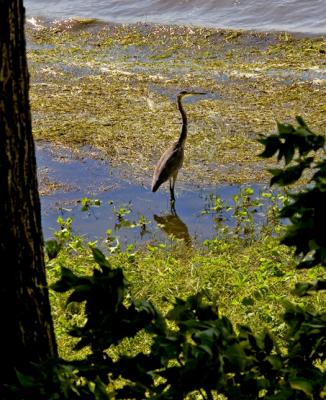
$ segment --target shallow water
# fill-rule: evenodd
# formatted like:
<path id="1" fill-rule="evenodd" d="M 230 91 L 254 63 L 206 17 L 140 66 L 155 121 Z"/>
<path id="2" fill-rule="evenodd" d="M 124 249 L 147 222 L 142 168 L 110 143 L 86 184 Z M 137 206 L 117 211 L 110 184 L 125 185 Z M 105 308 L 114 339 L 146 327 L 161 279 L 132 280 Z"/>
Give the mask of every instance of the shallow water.
<path id="1" fill-rule="evenodd" d="M 83 17 L 94 18 L 121 23 L 149 22 L 175 24 L 188 24 L 224 28 L 271 30 L 281 30 L 322 34 L 326 34 L 326 0 L 275 0 L 271 1 L 263 0 L 143 0 L 126 1 L 116 0 L 96 0 L 87 2 L 80 0 L 24 0 L 28 17 L 42 16 L 52 19 L 56 18 L 63 19 L 71 17 Z"/>
<path id="2" fill-rule="evenodd" d="M 173 234 L 176 238 L 183 239 L 188 244 L 212 238 L 216 235 L 216 226 L 219 221 L 214 213 L 203 214 L 204 210 L 209 209 L 211 196 L 218 196 L 227 203 L 231 204 L 233 196 L 239 192 L 240 187 L 236 185 L 225 185 L 217 187 L 184 186 L 176 185 L 176 215 L 171 212 L 169 204 L 169 194 L 166 187 L 162 187 L 155 194 L 150 191 L 150 182 L 145 182 L 141 185 L 136 185 L 129 181 L 126 171 L 113 169 L 107 162 L 89 157 L 91 149 L 84 148 L 82 154 L 77 158 L 67 149 L 54 147 L 48 143 L 42 143 L 36 145 L 36 153 L 41 194 L 42 222 L 45 239 L 49 239 L 58 228 L 57 220 L 58 216 L 73 218 L 73 231 L 88 240 L 105 239 L 107 229 L 112 229 L 112 236 L 117 237 L 122 245 L 128 243 L 143 243 L 170 240 L 169 235 Z M 80 202 L 83 197 L 101 200 L 101 206 L 92 206 L 86 211 L 81 211 L 82 206 Z M 54 191 L 47 194 L 48 182 L 55 182 L 58 188 Z M 121 208 L 131 211 L 119 218 L 119 209 L 122 214 Z M 232 223 L 230 216 L 224 213 L 225 223 Z M 252 187 L 258 192 L 264 186 L 256 185 Z M 143 217 L 147 221 L 144 227 L 140 222 Z"/>

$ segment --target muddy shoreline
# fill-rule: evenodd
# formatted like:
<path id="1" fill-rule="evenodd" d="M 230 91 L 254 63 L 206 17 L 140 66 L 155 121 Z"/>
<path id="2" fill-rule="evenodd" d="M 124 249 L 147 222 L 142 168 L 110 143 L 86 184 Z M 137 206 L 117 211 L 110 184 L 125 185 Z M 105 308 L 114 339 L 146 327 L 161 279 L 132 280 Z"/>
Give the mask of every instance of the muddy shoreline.
<path id="1" fill-rule="evenodd" d="M 189 136 L 186 148 L 185 165 L 179 177 L 180 182 L 206 184 L 267 182 L 269 176 L 266 171 L 267 163 L 257 156 L 262 149 L 256 140 L 259 134 L 270 133 L 275 129 L 275 120 L 293 122 L 296 115 L 301 115 L 313 129 L 325 134 L 326 108 L 324 101 L 326 80 L 326 42 L 324 36 L 298 35 L 282 32 L 259 32 L 148 24 L 123 25 L 102 23 L 96 20 L 83 19 L 49 23 L 27 24 L 26 28 L 31 88 L 30 95 L 32 111 L 34 139 L 70 147 L 77 155 L 79 147 L 87 145 L 99 149 L 112 166 L 128 168 L 129 179 L 147 184 L 150 180 L 154 166 L 162 150 L 179 135 L 180 119 L 174 101 L 177 92 L 184 89 L 204 91 L 208 94 L 198 101 L 185 103 L 189 118 Z"/>

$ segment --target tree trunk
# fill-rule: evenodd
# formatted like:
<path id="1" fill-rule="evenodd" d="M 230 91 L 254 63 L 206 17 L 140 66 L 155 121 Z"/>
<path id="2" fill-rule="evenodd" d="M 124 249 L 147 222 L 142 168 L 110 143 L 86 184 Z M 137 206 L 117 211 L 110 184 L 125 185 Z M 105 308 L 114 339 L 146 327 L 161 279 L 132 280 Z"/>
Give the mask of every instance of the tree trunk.
<path id="1" fill-rule="evenodd" d="M 31 129 L 31 119 L 28 94 L 29 84 L 24 33 L 24 11 L 22 0 L 0 0 L 0 318 L 1 322 L 0 335 L 0 385 L 10 382 L 14 369 L 27 370 L 29 362 L 41 362 L 57 355 L 57 351 L 52 322 L 45 272 L 42 231 L 41 226 L 40 202 L 38 193 L 34 147 Z"/>

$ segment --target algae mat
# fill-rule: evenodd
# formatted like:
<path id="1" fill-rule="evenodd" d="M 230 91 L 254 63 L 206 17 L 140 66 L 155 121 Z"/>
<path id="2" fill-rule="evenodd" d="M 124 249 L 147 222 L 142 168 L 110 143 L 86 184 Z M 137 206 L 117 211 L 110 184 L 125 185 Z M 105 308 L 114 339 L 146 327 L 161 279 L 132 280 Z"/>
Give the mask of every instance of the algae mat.
<path id="1" fill-rule="evenodd" d="M 268 179 L 267 162 L 257 157 L 262 148 L 256 140 L 258 135 L 272 132 L 275 128 L 275 120 L 293 122 L 295 115 L 301 115 L 314 130 L 320 133 L 325 132 L 326 113 L 325 96 L 326 74 L 326 42 L 324 37 L 300 37 L 288 33 L 235 31 L 175 26 L 141 24 L 129 25 L 105 24 L 95 20 L 70 20 L 45 24 L 27 25 L 28 60 L 31 77 L 31 102 L 35 140 L 50 140 L 54 143 L 68 146 L 77 152 L 80 146 L 87 144 L 101 150 L 113 166 L 127 167 L 132 180 L 149 184 L 154 166 L 164 148 L 178 136 L 181 122 L 175 103 L 175 96 L 181 90 L 189 89 L 207 92 L 206 96 L 184 103 L 190 120 L 184 168 L 179 175 L 179 181 L 206 184 L 263 182 Z"/>

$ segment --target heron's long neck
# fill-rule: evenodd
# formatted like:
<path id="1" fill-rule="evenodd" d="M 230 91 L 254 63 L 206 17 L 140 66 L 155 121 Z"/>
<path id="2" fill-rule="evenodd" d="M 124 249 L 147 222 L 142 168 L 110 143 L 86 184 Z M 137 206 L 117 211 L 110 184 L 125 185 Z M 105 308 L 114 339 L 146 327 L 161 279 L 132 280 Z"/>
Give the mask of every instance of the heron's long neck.
<path id="1" fill-rule="evenodd" d="M 184 145 L 185 141 L 187 137 L 187 123 L 188 125 L 186 113 L 183 107 L 181 102 L 181 98 L 178 98 L 177 100 L 178 108 L 181 114 L 182 118 L 182 127 L 180 135 L 178 142 L 180 145 Z"/>

